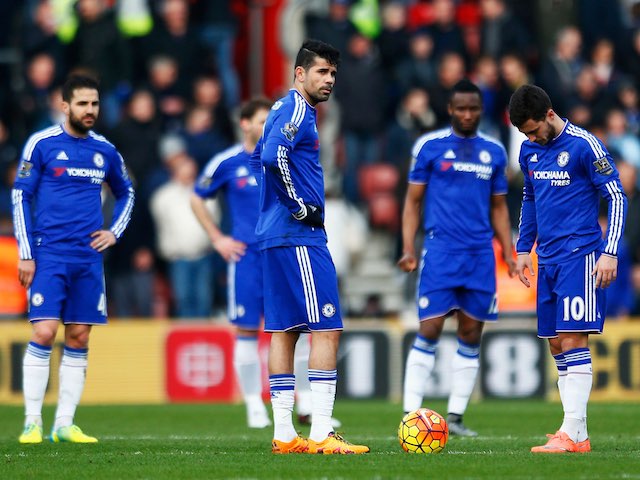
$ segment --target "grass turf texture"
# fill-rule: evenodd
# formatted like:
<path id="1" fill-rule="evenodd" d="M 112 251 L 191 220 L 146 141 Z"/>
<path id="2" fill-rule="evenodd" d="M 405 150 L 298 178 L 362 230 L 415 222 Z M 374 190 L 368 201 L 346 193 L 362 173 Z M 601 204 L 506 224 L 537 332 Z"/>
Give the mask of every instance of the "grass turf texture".
<path id="1" fill-rule="evenodd" d="M 22 408 L 0 406 L 0 472 L 4 478 L 17 479 L 49 478 L 106 479 L 206 479 L 220 478 L 373 479 L 459 478 L 474 479 L 491 478 L 549 479 L 556 478 L 587 479 L 640 479 L 640 407 L 635 404 L 591 404 L 589 423 L 593 452 L 585 455 L 534 455 L 529 452 L 529 447 L 546 442 L 544 434 L 554 431 L 561 419 L 560 405 L 538 401 L 482 401 L 471 404 L 464 421 L 481 434 L 477 439 L 451 437 L 444 452 L 435 456 L 403 453 L 396 437 L 397 427 L 402 417 L 400 405 L 377 401 L 338 401 L 334 415 L 342 421 L 346 438 L 354 443 L 361 442 L 371 446 L 371 454 L 355 456 L 274 455 L 270 453 L 271 428 L 251 431 L 245 425 L 244 406 L 237 405 L 81 406 L 75 419 L 85 432 L 98 437 L 101 442 L 93 445 L 57 444 L 19 445 L 17 441 L 22 421 Z M 45 408 L 45 433 L 49 433 L 53 409 Z M 446 414 L 445 402 L 433 402 L 427 406 Z M 307 427 L 301 430 L 304 435 L 309 434 Z"/>

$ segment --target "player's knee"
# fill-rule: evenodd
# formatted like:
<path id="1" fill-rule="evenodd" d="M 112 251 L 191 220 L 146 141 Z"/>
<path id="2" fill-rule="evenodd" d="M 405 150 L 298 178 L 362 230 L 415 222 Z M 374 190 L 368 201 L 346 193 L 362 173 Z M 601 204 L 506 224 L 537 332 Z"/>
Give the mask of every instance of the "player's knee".
<path id="1" fill-rule="evenodd" d="M 39 345 L 46 346 L 52 346 L 55 340 L 57 330 L 54 328 L 42 328 L 38 329 L 35 329 L 32 336 L 32 341 Z"/>
<path id="2" fill-rule="evenodd" d="M 482 328 L 472 328 L 469 327 L 465 328 L 459 328 L 457 332 L 457 337 L 465 343 L 470 345 L 479 344 L 481 339 L 482 332 Z"/>
<path id="3" fill-rule="evenodd" d="M 562 353 L 562 345 L 559 338 L 550 338 L 548 339 L 549 343 L 549 348 L 551 355 L 557 355 L 561 353 Z"/>
<path id="4" fill-rule="evenodd" d="M 442 332 L 444 324 L 444 317 L 442 318 L 435 318 L 421 321 L 419 327 L 419 333 L 421 337 L 426 338 L 432 340 L 437 340 L 440 336 Z"/>
<path id="5" fill-rule="evenodd" d="M 588 334 L 571 334 L 569 335 L 562 335 L 557 338 L 558 342 L 557 343 L 560 347 L 560 351 L 556 353 L 566 352 L 578 348 L 584 348 L 588 347 Z M 553 355 L 553 349 L 552 352 Z"/>
<path id="6" fill-rule="evenodd" d="M 84 348 L 88 348 L 89 340 L 89 331 L 75 331 L 67 333 L 65 340 L 65 343 L 68 347 L 81 349 Z"/>

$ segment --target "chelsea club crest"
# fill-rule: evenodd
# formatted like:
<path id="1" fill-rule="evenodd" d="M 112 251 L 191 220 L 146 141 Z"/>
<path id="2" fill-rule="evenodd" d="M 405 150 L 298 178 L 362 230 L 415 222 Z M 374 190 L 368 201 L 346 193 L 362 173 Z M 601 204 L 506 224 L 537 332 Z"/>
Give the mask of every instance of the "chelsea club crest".
<path id="1" fill-rule="evenodd" d="M 330 303 L 326 303 L 322 308 L 322 312 L 323 316 L 329 318 L 333 316 L 336 312 L 336 309 L 334 305 Z"/>
<path id="2" fill-rule="evenodd" d="M 103 156 L 99 153 L 95 153 L 94 158 L 93 156 L 93 161 L 96 167 L 101 168 L 104 166 L 104 160 Z"/>
<path id="3" fill-rule="evenodd" d="M 568 164 L 570 156 L 568 152 L 564 151 L 557 155 L 557 162 L 560 167 L 564 167 Z"/>

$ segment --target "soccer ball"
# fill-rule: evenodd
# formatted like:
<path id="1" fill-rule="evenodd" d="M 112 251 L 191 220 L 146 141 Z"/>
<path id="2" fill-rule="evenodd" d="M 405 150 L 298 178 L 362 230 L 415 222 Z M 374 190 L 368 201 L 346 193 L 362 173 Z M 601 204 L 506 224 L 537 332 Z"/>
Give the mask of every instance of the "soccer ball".
<path id="1" fill-rule="evenodd" d="M 441 415 L 434 411 L 426 408 L 422 408 L 406 414 L 400 423 L 398 430 L 398 437 L 400 444 L 404 451 L 411 453 L 440 453 L 444 448 L 447 442 L 449 433 L 449 429 L 445 420 Z"/>

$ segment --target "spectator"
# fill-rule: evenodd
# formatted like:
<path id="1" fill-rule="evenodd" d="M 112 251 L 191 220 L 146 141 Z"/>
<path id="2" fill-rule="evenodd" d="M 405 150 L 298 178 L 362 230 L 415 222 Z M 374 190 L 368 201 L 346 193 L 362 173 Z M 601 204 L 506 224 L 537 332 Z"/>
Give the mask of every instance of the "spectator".
<path id="1" fill-rule="evenodd" d="M 18 150 L 11 137 L 5 121 L 0 118 L 0 176 L 12 164 L 18 159 Z"/>
<path id="2" fill-rule="evenodd" d="M 25 87 L 19 98 L 20 109 L 24 119 L 24 124 L 27 131 L 32 131 L 39 130 L 51 125 L 49 96 L 55 86 L 56 70 L 56 66 L 54 58 L 49 53 L 41 53 L 34 56 L 29 62 L 26 69 Z"/>
<path id="3" fill-rule="evenodd" d="M 623 10 L 620 4 L 620 0 L 607 0 L 605 3 L 600 0 L 581 0 L 576 3 L 579 27 L 584 37 L 586 50 L 589 51 L 593 48 L 598 39 L 605 38 L 610 39 L 617 46 L 621 46 L 624 41 L 625 33 L 623 26 L 622 14 Z"/>
<path id="4" fill-rule="evenodd" d="M 379 52 L 386 79 L 385 84 L 389 101 L 387 115 L 392 115 L 400 99 L 404 93 L 403 88 L 397 80 L 404 78 L 397 72 L 398 66 L 410 58 L 410 42 L 411 36 L 407 24 L 407 7 L 401 1 L 393 0 L 384 5 L 381 12 L 382 24 L 381 32 L 375 39 L 375 45 Z"/>
<path id="5" fill-rule="evenodd" d="M 232 2 L 228 0 L 198 0 L 195 4 L 195 18 L 198 25 L 200 38 L 203 44 L 212 52 L 215 63 L 215 71 L 221 80 L 224 88 L 224 106 L 230 110 L 236 107 L 240 102 L 240 82 L 233 62 L 234 46 L 237 34 L 237 21 L 231 9 Z"/>
<path id="6" fill-rule="evenodd" d="M 148 202 L 138 202 L 132 214 L 132 220 L 125 236 L 115 245 L 111 248 L 109 254 L 106 258 L 106 279 L 111 296 L 111 313 L 117 317 L 153 317 L 155 312 L 153 311 L 154 297 L 155 260 L 153 250 L 154 227 L 149 210 Z"/>
<path id="7" fill-rule="evenodd" d="M 189 4 L 187 0 L 162 0 L 158 3 L 159 19 L 155 24 L 150 34 L 141 40 L 142 58 L 150 58 L 160 56 L 172 57 L 176 63 L 178 78 L 175 80 L 182 92 L 187 92 L 193 79 L 204 71 L 211 71 L 213 65 L 211 57 L 201 43 L 197 31 L 189 25 Z"/>
<path id="8" fill-rule="evenodd" d="M 615 65 L 615 52 L 614 43 L 607 39 L 600 39 L 595 44 L 591 52 L 591 61 L 596 79 L 600 87 L 609 94 L 613 94 L 618 82 L 621 80 L 622 74 Z"/>
<path id="9" fill-rule="evenodd" d="M 305 19 L 305 25 L 308 38 L 312 38 L 326 42 L 328 42 L 342 53 L 347 52 L 350 39 L 358 32 L 356 28 L 349 18 L 349 12 L 351 4 L 351 0 L 329 0 L 329 8 L 326 15 L 308 14 Z"/>
<path id="10" fill-rule="evenodd" d="M 330 97 L 328 101 L 320 103 L 316 106 L 319 141 L 322 146 L 320 150 L 320 162 L 324 170 L 325 188 L 325 193 L 341 194 L 343 181 L 341 167 L 344 163 L 344 153 L 342 145 L 339 141 L 341 133 L 340 128 L 340 107 L 334 96 Z"/>
<path id="11" fill-rule="evenodd" d="M 606 120 L 606 143 L 618 151 L 622 156 L 624 160 L 629 162 L 637 168 L 640 163 L 640 141 L 628 128 L 626 117 L 623 111 L 617 107 L 613 107 L 607 111 Z"/>
<path id="12" fill-rule="evenodd" d="M 637 27 L 630 32 L 628 45 L 626 49 L 625 48 L 624 62 L 621 62 L 621 66 L 625 72 L 635 84 L 636 88 L 640 88 L 640 27 Z"/>
<path id="13" fill-rule="evenodd" d="M 25 27 L 23 28 L 21 41 L 25 58 L 28 61 L 37 54 L 46 53 L 52 57 L 57 68 L 58 80 L 61 80 L 61 73 L 66 71 L 66 51 L 65 47 L 57 36 L 57 25 L 53 10 L 51 0 L 36 0 L 34 8 L 25 9 Z"/>
<path id="14" fill-rule="evenodd" d="M 343 133 L 345 146 L 344 195 L 351 203 L 359 202 L 357 175 L 360 165 L 373 163 L 379 159 L 380 138 L 384 127 L 384 113 L 386 106 L 384 83 L 384 75 L 379 61 L 379 57 L 370 40 L 357 32 L 350 38 L 347 52 L 341 66 L 340 80 L 336 85 L 336 96 L 341 108 L 341 126 Z"/>
<path id="15" fill-rule="evenodd" d="M 411 35 L 409 43 L 409 56 L 397 65 L 394 77 L 394 80 L 397 84 L 400 96 L 404 96 L 408 91 L 414 88 L 429 88 L 436 82 L 436 69 L 435 60 L 433 56 L 433 41 L 426 29 L 419 29 Z"/>
<path id="16" fill-rule="evenodd" d="M 538 80 L 541 87 L 547 91 L 555 107 L 560 114 L 566 115 L 568 108 L 566 99 L 575 93 L 574 82 L 584 63 L 580 54 L 582 45 L 582 35 L 576 27 L 570 26 L 560 30 L 557 35 L 553 51 L 543 60 L 540 75 Z"/>
<path id="17" fill-rule="evenodd" d="M 78 0 L 77 9 L 79 20 L 78 28 L 74 37 L 69 46 L 69 65 L 73 68 L 82 68 L 88 70 L 98 77 L 101 85 L 101 117 L 108 127 L 112 127 L 119 120 L 121 103 L 129 92 L 132 75 L 132 58 L 126 41 L 118 29 L 113 11 L 108 6 L 106 0 Z"/>
<path id="18" fill-rule="evenodd" d="M 614 108 L 607 113 L 606 120 L 606 136 L 607 144 L 620 153 L 622 159 L 632 165 L 636 170 L 636 174 L 640 179 L 640 140 L 634 135 L 627 130 L 626 118 L 624 114 L 621 110 Z M 635 186 L 640 190 L 640 182 Z"/>
<path id="19" fill-rule="evenodd" d="M 111 132 L 110 137 L 113 143 L 127 160 L 127 166 L 135 184 L 138 195 L 138 203 L 148 202 L 149 194 L 145 181 L 155 169 L 162 167 L 156 146 L 162 136 L 162 132 L 153 97 L 149 91 L 144 89 L 134 91 L 128 102 L 124 117 Z"/>
<path id="20" fill-rule="evenodd" d="M 148 87 L 153 95 L 159 112 L 163 130 L 166 131 L 174 131 L 180 128 L 186 108 L 186 104 L 187 92 L 182 85 L 178 82 L 179 74 L 178 65 L 175 59 L 169 56 L 163 55 L 159 55 L 149 60 L 149 66 Z"/>
<path id="21" fill-rule="evenodd" d="M 10 43 L 12 28 L 11 28 L 15 13 L 20 4 L 17 0 L 3 0 L 0 4 L 0 49 L 4 49 L 10 47 Z M 5 101 L 3 93 L 5 90 L 9 90 L 10 85 L 9 81 L 10 77 L 10 65 L 8 64 L 0 63 L 0 113 L 4 113 L 4 101 Z"/>
<path id="22" fill-rule="evenodd" d="M 395 165 L 400 169 L 402 179 L 408 171 L 408 165 L 411 158 L 411 148 L 419 136 L 435 128 L 436 120 L 435 114 L 431 108 L 429 95 L 425 89 L 419 88 L 413 88 L 406 93 L 396 111 L 394 116 L 389 125 L 387 130 L 384 160 Z"/>
<path id="23" fill-rule="evenodd" d="M 585 126 L 602 123 L 604 119 L 603 115 L 610 102 L 605 93 L 604 89 L 598 82 L 594 68 L 590 64 L 585 64 L 579 72 L 575 81 L 574 93 L 566 101 L 568 115 L 571 119 L 575 119 L 578 125 Z"/>
<path id="24" fill-rule="evenodd" d="M 527 32 L 517 17 L 513 16 L 507 5 L 505 0 L 480 0 L 480 7 L 482 15 L 481 32 L 481 55 L 496 59 L 507 53 L 517 52 L 529 61 L 535 60 L 535 53 Z"/>
<path id="25" fill-rule="evenodd" d="M 434 42 L 434 57 L 439 61 L 446 53 L 455 53 L 461 56 L 466 63 L 469 57 L 464 40 L 462 29 L 456 24 L 456 8 L 453 0 L 432 0 L 433 18 L 433 23 L 427 28 Z"/>
<path id="26" fill-rule="evenodd" d="M 500 63 L 499 65 L 501 78 L 506 88 L 504 94 L 506 98 L 503 105 L 508 105 L 508 100 L 513 92 L 518 88 L 523 85 L 531 82 L 531 74 L 526 64 L 522 58 L 515 54 L 507 54 L 500 59 Z"/>
<path id="27" fill-rule="evenodd" d="M 483 109 L 479 128 L 483 131 L 492 136 L 498 138 L 502 135 L 501 127 L 503 123 L 506 105 L 504 101 L 503 86 L 500 80 L 499 67 L 497 62 L 492 56 L 483 56 L 478 59 L 470 76 L 472 81 L 477 85 L 481 92 L 482 98 Z"/>
<path id="28" fill-rule="evenodd" d="M 212 112 L 216 130 L 223 136 L 227 143 L 232 144 L 235 140 L 236 136 L 232 122 L 230 111 L 223 100 L 223 92 L 221 83 L 218 77 L 210 75 L 197 76 L 193 83 L 192 92 L 192 101 L 194 105 L 204 107 L 208 109 Z"/>
<path id="29" fill-rule="evenodd" d="M 507 173 L 508 186 L 507 201 L 511 224 L 518 225 L 522 194 L 523 180 L 518 161 L 521 144 L 527 138 L 509 123 L 504 125 L 502 138 L 505 139 L 505 143 L 509 157 L 509 161 Z M 531 76 L 526 64 L 520 56 L 513 54 L 507 54 L 501 58 L 499 67 L 503 85 L 501 92 L 500 103 L 506 107 L 513 92 L 521 86 L 530 82 Z M 508 112 L 504 111 L 505 118 L 508 123 Z"/>
<path id="30" fill-rule="evenodd" d="M 631 82 L 627 80 L 622 82 L 617 89 L 617 100 L 618 106 L 624 113 L 626 118 L 628 131 L 637 136 L 640 132 L 640 99 L 637 87 Z"/>
<path id="31" fill-rule="evenodd" d="M 213 264 L 211 244 L 207 235 L 200 226 L 190 207 L 190 199 L 198 172 L 196 162 L 187 154 L 185 144 L 171 151 L 166 151 L 163 159 L 170 175 L 170 180 L 153 193 L 150 202 L 150 209 L 157 233 L 157 245 L 160 256 L 168 263 L 170 281 L 175 302 L 175 315 L 180 318 L 210 317 L 212 309 Z M 217 216 L 211 206 L 211 216 Z"/>
<path id="32" fill-rule="evenodd" d="M 381 14 L 382 22 L 382 29 L 378 37 L 376 37 L 376 44 L 380 53 L 382 64 L 385 65 L 385 69 L 393 70 L 400 63 L 408 58 L 409 46 L 411 36 L 407 24 L 407 14 L 406 5 L 399 0 L 393 0 L 383 5 Z"/>
<path id="33" fill-rule="evenodd" d="M 431 100 L 431 104 L 437 119 L 436 127 L 441 127 L 449 123 L 448 102 L 453 86 L 465 76 L 465 66 L 463 57 L 457 53 L 450 52 L 443 55 L 439 60 L 437 71 L 437 81 L 428 88 Z"/>
<path id="34" fill-rule="evenodd" d="M 222 151 L 230 145 L 215 127 L 213 114 L 210 110 L 203 106 L 194 106 L 188 110 L 185 117 L 184 126 L 180 133 L 187 145 L 187 152 L 196 162 L 198 166 L 198 170 L 201 170 L 210 158 L 214 155 Z"/>

